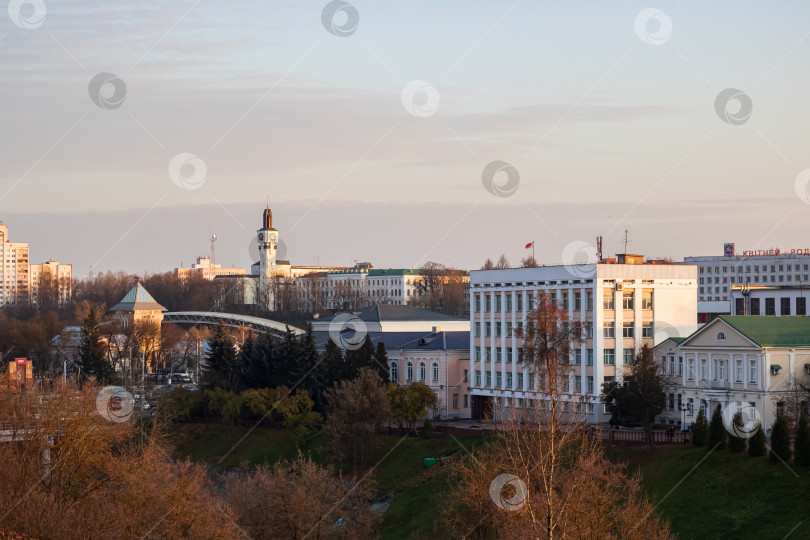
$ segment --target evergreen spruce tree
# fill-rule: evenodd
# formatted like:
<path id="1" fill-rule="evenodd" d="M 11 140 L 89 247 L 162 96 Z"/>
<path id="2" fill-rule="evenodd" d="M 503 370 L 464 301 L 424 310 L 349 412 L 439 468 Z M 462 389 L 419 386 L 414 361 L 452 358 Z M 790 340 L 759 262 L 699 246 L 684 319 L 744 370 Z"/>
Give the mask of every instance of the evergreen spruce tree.
<path id="1" fill-rule="evenodd" d="M 347 374 L 346 363 L 343 356 L 343 353 L 339 346 L 330 338 L 326 344 L 322 359 L 322 366 L 324 373 L 324 389 L 332 387 L 337 381 L 345 379 Z"/>
<path id="2" fill-rule="evenodd" d="M 728 448 L 730 452 L 744 452 L 746 449 L 746 439 L 733 433 L 742 434 L 743 434 L 745 426 L 743 420 L 742 411 L 737 411 L 732 420 L 734 429 L 732 434 L 729 435 Z"/>
<path id="3" fill-rule="evenodd" d="M 92 306 L 83 321 L 81 332 L 81 339 L 79 347 L 79 383 L 93 376 L 101 385 L 111 381 L 114 375 L 114 369 L 107 357 L 100 327 L 100 315 L 97 308 Z"/>
<path id="4" fill-rule="evenodd" d="M 769 454 L 771 461 L 783 461 L 788 462 L 791 458 L 791 452 L 789 436 L 789 428 L 784 415 L 778 414 L 776 421 L 773 426 L 771 434 L 771 445 Z"/>
<path id="5" fill-rule="evenodd" d="M 765 455 L 766 451 L 766 438 L 761 423 L 748 441 L 748 454 L 752 457 L 760 457 Z"/>
<path id="6" fill-rule="evenodd" d="M 709 436 L 707 444 L 707 447 L 712 449 L 716 447 L 716 449 L 720 450 L 724 449 L 726 445 L 727 433 L 723 420 L 721 409 L 719 403 L 713 414 L 709 427 Z"/>
<path id="7" fill-rule="evenodd" d="M 253 381 L 250 375 L 250 367 L 255 354 L 256 342 L 251 333 L 243 343 L 237 356 L 235 364 L 235 372 L 239 385 L 240 389 L 252 388 Z"/>
<path id="8" fill-rule="evenodd" d="M 707 444 L 709 436 L 709 427 L 707 418 L 702 408 L 700 408 L 696 421 L 692 429 L 692 439 L 693 445 L 699 447 L 704 446 Z"/>
<path id="9" fill-rule="evenodd" d="M 803 466 L 810 465 L 810 429 L 808 425 L 808 419 L 805 413 L 803 411 L 800 416 L 794 447 L 794 457 L 796 465 Z"/>
<path id="10" fill-rule="evenodd" d="M 229 392 L 234 388 L 236 359 L 237 354 L 233 340 L 221 321 L 215 328 L 208 342 L 209 351 L 204 376 L 205 385 L 210 388 L 221 388 Z"/>
<path id="11" fill-rule="evenodd" d="M 321 362 L 321 358 L 317 350 L 314 337 L 312 333 L 312 327 L 308 323 L 306 334 L 300 337 L 300 342 L 299 351 L 300 357 L 294 372 L 294 379 L 301 382 L 299 387 L 307 391 L 314 403 L 314 410 L 322 412 L 326 410 L 326 402 L 323 396 L 323 392 L 326 388 L 326 370 Z"/>
<path id="12" fill-rule="evenodd" d="M 377 345 L 374 355 L 374 363 L 381 377 L 384 382 L 389 382 L 390 376 L 389 367 L 389 363 L 384 343 L 381 340 Z"/>
<path id="13" fill-rule="evenodd" d="M 273 387 L 284 385 L 291 388 L 301 380 L 297 375 L 302 354 L 301 343 L 296 334 L 287 327 L 284 338 L 281 343 L 281 348 L 276 373 L 279 381 Z"/>

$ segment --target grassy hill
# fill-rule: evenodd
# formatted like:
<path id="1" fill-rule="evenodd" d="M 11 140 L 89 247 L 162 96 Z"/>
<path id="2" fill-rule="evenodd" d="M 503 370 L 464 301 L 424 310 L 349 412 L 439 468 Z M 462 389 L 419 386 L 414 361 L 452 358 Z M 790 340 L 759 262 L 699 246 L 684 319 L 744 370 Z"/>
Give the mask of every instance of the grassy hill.
<path id="1" fill-rule="evenodd" d="M 443 538 L 441 532 L 434 527 L 447 485 L 447 479 L 442 467 L 424 468 L 423 459 L 427 457 L 442 457 L 469 450 L 482 441 L 482 437 L 423 439 L 388 435 L 380 437 L 380 446 L 376 450 L 376 459 L 379 463 L 368 480 L 390 504 L 382 526 L 382 539 Z M 293 459 L 298 453 L 293 436 L 288 431 L 266 428 L 259 428 L 250 432 L 249 427 L 213 425 L 206 431 L 202 425 L 179 424 L 175 439 L 178 455 L 199 461 L 216 464 L 227 454 L 221 465 L 226 467 L 251 466 Z M 309 453 L 314 461 L 323 463 L 322 448 L 325 442 L 319 434 L 302 447 L 304 454 Z M 243 437 L 241 443 L 233 447 Z"/>
<path id="2" fill-rule="evenodd" d="M 659 447 L 652 455 L 647 449 L 639 448 L 614 449 L 611 453 L 615 458 L 624 459 L 641 471 L 643 485 L 661 516 L 670 521 L 673 531 L 682 539 L 810 538 L 810 470 L 788 463 L 790 469 L 781 463 L 770 463 L 767 458 L 751 458 L 744 454 L 731 454 L 726 450 L 709 453 L 708 449 L 689 447 Z"/>
<path id="3" fill-rule="evenodd" d="M 661 516 L 671 522 L 673 532 L 681 539 L 728 538 L 810 538 L 810 470 L 789 464 L 798 477 L 782 463 L 772 464 L 765 458 L 757 458 L 721 451 L 676 446 L 660 447 L 652 453 L 644 447 L 615 448 L 608 451 L 612 458 L 628 462 L 631 468 L 641 471 L 643 485 Z M 375 460 L 380 462 L 368 480 L 391 505 L 384 517 L 382 539 L 444 538 L 437 525 L 449 481 L 441 466 L 425 469 L 422 460 L 426 457 L 440 457 L 464 452 L 485 440 L 481 437 L 425 439 L 407 438 L 392 435 L 381 437 Z M 248 427 L 212 425 L 207 432 L 201 425 L 179 425 L 178 430 L 178 453 L 191 459 L 215 464 L 227 454 L 222 466 L 258 465 L 296 457 L 298 451 L 291 435 L 283 430 L 260 428 L 248 433 Z M 302 450 L 318 462 L 323 462 L 322 449 L 324 442 L 322 436 L 315 436 L 307 442 Z"/>

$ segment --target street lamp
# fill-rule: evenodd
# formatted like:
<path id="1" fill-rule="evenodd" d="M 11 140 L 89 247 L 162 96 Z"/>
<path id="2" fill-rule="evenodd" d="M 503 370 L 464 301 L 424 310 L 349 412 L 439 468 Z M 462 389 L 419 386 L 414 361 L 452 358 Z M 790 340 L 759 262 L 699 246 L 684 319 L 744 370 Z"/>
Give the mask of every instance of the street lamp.
<path id="1" fill-rule="evenodd" d="M 682 401 L 679 405 L 679 411 L 680 409 L 682 415 L 681 422 L 681 430 L 683 431 L 687 431 L 686 422 L 686 412 L 688 409 L 687 405 L 683 402 Z"/>

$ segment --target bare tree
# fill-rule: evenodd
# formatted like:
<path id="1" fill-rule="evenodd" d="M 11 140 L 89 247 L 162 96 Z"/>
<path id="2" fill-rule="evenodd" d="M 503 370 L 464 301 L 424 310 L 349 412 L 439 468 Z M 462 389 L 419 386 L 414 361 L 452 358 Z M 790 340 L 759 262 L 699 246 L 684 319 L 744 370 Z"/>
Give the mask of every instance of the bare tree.
<path id="1" fill-rule="evenodd" d="M 283 462 L 270 467 L 266 465 L 248 473 L 232 473 L 227 477 L 225 490 L 228 504 L 237 511 L 237 523 L 254 538 L 332 538 L 361 539 L 374 537 L 376 532 L 376 517 L 369 510 L 371 494 L 368 488 L 359 483 L 346 482 L 334 477 L 325 469 L 299 454 L 298 458 L 289 463 Z M 336 530 L 336 523 L 340 523 L 340 528 Z"/>
<path id="2" fill-rule="evenodd" d="M 482 267 L 481 266 L 481 270 L 490 270 L 495 269 L 495 264 L 492 260 L 491 258 L 487 258 Z"/>
<path id="3" fill-rule="evenodd" d="M 495 265 L 496 270 L 497 269 L 508 269 L 510 268 L 510 264 L 507 258 L 504 254 L 502 254 Z"/>
<path id="4" fill-rule="evenodd" d="M 540 266 L 534 256 L 529 255 L 529 256 L 522 258 L 520 265 L 523 268 L 534 268 Z"/>

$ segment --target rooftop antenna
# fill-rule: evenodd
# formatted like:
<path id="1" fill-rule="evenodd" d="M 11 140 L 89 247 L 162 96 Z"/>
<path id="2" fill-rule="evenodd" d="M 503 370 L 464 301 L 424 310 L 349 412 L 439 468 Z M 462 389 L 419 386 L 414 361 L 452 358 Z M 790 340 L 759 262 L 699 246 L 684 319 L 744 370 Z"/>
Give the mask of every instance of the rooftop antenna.
<path id="1" fill-rule="evenodd" d="M 218 238 L 216 234 L 212 234 L 210 238 L 211 245 L 210 252 L 210 261 L 211 265 L 215 265 L 215 242 L 216 242 Z"/>
<path id="2" fill-rule="evenodd" d="M 633 242 L 628 239 L 628 230 L 625 230 L 625 234 L 623 242 L 624 246 L 624 254 L 627 255 L 627 245 Z"/>

